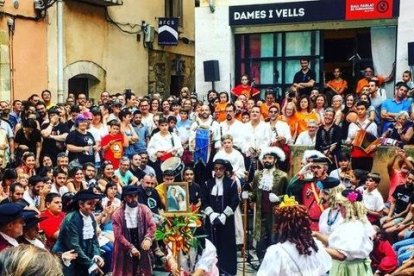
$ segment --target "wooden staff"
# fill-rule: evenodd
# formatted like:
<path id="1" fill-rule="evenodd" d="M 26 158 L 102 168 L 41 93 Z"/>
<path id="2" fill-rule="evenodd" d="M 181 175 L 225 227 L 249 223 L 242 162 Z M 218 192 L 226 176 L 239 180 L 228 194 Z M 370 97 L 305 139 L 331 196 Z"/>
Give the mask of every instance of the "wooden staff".
<path id="1" fill-rule="evenodd" d="M 247 222 L 247 213 L 248 205 L 247 199 L 243 199 L 244 204 L 243 207 L 243 215 L 244 213 L 243 222 L 243 228 L 244 232 L 243 241 L 242 253 L 243 259 L 243 276 L 245 275 L 246 257 L 246 240 L 247 242 L 246 236 L 246 232 L 248 227 Z"/>

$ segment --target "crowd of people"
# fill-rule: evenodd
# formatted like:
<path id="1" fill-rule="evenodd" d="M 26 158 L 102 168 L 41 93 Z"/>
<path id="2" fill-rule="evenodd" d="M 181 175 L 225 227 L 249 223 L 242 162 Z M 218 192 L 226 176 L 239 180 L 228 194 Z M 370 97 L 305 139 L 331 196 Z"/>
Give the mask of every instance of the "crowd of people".
<path id="1" fill-rule="evenodd" d="M 342 76 L 341 68 L 335 68 L 332 79 L 319 89 L 315 87 L 315 74 L 309 66 L 309 60 L 303 58 L 292 82 L 283 99 L 277 99 L 272 88 L 265 89 L 262 100 L 258 89 L 251 86 L 247 75 L 241 76 L 241 83 L 228 92 L 208 91 L 207 102 L 202 102 L 184 86 L 178 96 L 169 96 L 164 99 L 158 94 L 139 96 L 129 89 L 117 94 L 102 92 L 96 104 L 83 93 L 69 94 L 65 103 L 54 104 L 51 92 L 47 90 L 23 100 L 0 101 L 0 263 L 4 275 L 152 275 L 155 262 L 174 275 L 237 275 L 238 266 L 237 251 L 251 247 L 246 241 L 246 232 L 251 230 L 243 221 L 249 208 L 254 213 L 253 232 L 254 248 L 260 264 L 258 275 L 412 275 L 414 258 L 414 160 L 402 147 L 414 144 L 414 107 L 412 97 L 414 89 L 410 71 L 405 71 L 389 99 L 382 85 L 391 78 L 375 75 L 369 66 L 354 90 Z M 183 216 L 193 212 L 203 217 L 203 224 L 193 231 L 200 233 L 200 246 L 178 260 L 172 257 L 170 243 L 154 239 L 157 228 L 166 218 L 165 213 Z M 379 193 L 378 186 L 384 176 L 372 171 L 375 153 L 379 146 L 394 147 L 395 153 L 387 166 L 390 181 L 385 194 Z M 291 172 L 292 145 L 309 146 L 303 155 L 300 172 Z M 24 268 L 33 274 L 12 274 Z M 25 260 L 24 266 L 17 265 L 18 260 Z"/>

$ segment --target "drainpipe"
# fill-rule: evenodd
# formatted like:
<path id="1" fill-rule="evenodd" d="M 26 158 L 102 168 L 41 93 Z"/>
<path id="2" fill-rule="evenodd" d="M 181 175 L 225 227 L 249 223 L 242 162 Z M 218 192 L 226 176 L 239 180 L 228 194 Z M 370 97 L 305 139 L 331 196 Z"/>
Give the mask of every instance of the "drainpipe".
<path id="1" fill-rule="evenodd" d="M 63 0 L 57 0 L 57 89 L 58 103 L 64 103 L 64 80 L 63 76 L 64 72 L 63 67 Z"/>

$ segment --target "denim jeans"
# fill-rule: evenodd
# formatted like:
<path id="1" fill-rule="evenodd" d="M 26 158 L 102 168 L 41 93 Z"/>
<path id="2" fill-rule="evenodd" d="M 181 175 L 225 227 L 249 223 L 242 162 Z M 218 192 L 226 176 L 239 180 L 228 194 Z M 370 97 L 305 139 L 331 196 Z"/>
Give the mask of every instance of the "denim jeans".
<path id="1" fill-rule="evenodd" d="M 413 249 L 409 249 L 410 247 L 414 247 L 414 238 L 409 238 L 411 239 L 405 239 L 398 242 L 394 243 L 393 248 L 395 251 L 396 253 L 397 251 L 399 265 L 400 265 L 405 261 L 410 258 L 413 253 L 414 255 L 414 251 Z"/>

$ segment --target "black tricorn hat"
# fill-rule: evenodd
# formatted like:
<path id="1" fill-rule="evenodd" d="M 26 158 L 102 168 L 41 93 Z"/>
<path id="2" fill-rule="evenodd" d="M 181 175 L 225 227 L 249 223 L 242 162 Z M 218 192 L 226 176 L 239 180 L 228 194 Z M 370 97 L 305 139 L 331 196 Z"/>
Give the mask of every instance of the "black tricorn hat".
<path id="1" fill-rule="evenodd" d="M 13 203 L 6 203 L 0 205 L 0 226 L 3 226 L 21 217 L 22 217 L 23 206 L 19 204 Z"/>
<path id="2" fill-rule="evenodd" d="M 233 170 L 233 168 L 231 164 L 228 160 L 220 159 L 216 159 L 213 163 L 213 165 L 220 164 L 218 165 L 223 165 L 227 171 L 232 172 Z"/>
<path id="3" fill-rule="evenodd" d="M 320 188 L 325 190 L 330 189 L 331 189 L 338 186 L 340 184 L 340 180 L 336 178 L 332 177 L 328 177 L 323 180 L 320 180 L 321 187 Z"/>
<path id="4" fill-rule="evenodd" d="M 88 200 L 99 199 L 103 198 L 103 196 L 99 194 L 95 193 L 91 190 L 87 189 L 89 190 L 83 190 L 76 193 L 74 197 L 74 201 L 84 201 Z"/>
<path id="5" fill-rule="evenodd" d="M 138 186 L 134 185 L 126 185 L 128 186 L 123 186 L 122 189 L 122 193 L 121 197 L 123 198 L 127 195 L 135 195 L 139 193 L 139 189 Z"/>
<path id="6" fill-rule="evenodd" d="M 30 229 L 37 225 L 40 222 L 48 218 L 44 217 L 39 217 L 37 212 L 33 210 L 24 210 L 22 213 L 23 218 L 25 223 L 24 228 L 26 230 Z"/>

